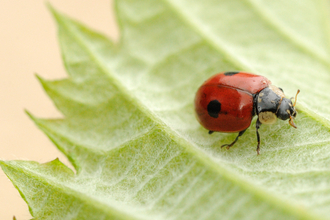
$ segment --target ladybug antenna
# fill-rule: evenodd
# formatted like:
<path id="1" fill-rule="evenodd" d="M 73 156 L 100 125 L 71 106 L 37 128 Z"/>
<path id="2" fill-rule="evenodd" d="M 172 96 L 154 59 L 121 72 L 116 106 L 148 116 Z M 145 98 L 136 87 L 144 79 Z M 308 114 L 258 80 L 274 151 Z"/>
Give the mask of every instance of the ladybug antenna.
<path id="1" fill-rule="evenodd" d="M 300 90 L 298 89 L 295 97 L 295 101 L 293 105 L 293 107 L 295 107 L 297 100 L 297 95 L 299 94 Z"/>
<path id="2" fill-rule="evenodd" d="M 294 120 L 293 122 L 294 116 L 290 115 L 289 123 L 292 127 L 297 128 L 297 127 L 294 122 Z M 295 99 L 293 106 L 294 107 L 295 107 L 297 100 L 297 95 L 299 94 L 300 90 L 298 89 L 296 94 Z"/>

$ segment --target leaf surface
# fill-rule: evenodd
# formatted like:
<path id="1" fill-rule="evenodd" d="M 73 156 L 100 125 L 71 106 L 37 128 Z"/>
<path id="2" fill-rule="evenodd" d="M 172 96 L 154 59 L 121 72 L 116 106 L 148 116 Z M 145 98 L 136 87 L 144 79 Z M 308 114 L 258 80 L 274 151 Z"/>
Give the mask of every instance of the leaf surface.
<path id="1" fill-rule="evenodd" d="M 63 58 L 69 77 L 58 81 L 49 81 L 39 78 L 47 93 L 64 116 L 63 119 L 40 119 L 30 116 L 52 141 L 70 159 L 76 170 L 75 174 L 58 160 L 45 164 L 23 161 L 2 161 L 1 166 L 28 204 L 32 215 L 37 219 L 316 219 L 328 219 L 330 215 L 330 136 L 330 99 L 328 95 L 330 78 L 329 14 L 327 1 L 298 0 L 282 1 L 248 0 L 209 0 L 199 1 L 177 0 L 116 0 L 116 8 L 122 36 L 119 44 L 114 44 L 105 37 L 53 10 L 59 29 L 59 37 Z M 203 81 L 215 73 L 229 70 L 244 70 L 264 75 L 277 85 L 283 88 L 287 95 L 293 95 L 298 88 L 302 91 L 298 98 L 297 131 L 282 121 L 272 126 L 262 126 L 260 131 L 262 140 L 261 155 L 256 155 L 255 121 L 238 143 L 228 151 L 218 147 L 225 143 L 231 142 L 237 134 L 216 133 L 211 136 L 198 123 L 194 116 L 193 105 L 194 94 Z"/>

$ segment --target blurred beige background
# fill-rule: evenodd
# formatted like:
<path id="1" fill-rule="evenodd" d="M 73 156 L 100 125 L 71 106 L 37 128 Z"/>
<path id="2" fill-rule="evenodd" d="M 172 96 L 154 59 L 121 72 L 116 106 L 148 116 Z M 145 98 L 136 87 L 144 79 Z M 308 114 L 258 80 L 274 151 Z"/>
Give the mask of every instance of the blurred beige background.
<path id="1" fill-rule="evenodd" d="M 42 132 L 40 132 L 24 112 L 25 108 L 38 117 L 60 117 L 60 114 L 42 89 L 34 74 L 37 73 L 46 79 L 53 79 L 62 78 L 66 76 L 62 63 L 57 38 L 56 25 L 46 6 L 46 1 L 40 0 L 0 0 L 0 160 L 32 160 L 40 162 L 46 162 L 59 157 L 61 161 L 68 165 L 68 161 L 55 147 Z M 59 10 L 114 39 L 118 39 L 118 32 L 113 11 L 112 0 L 48 0 L 52 5 Z M 0 220 L 12 219 L 13 214 L 20 220 L 31 219 L 27 206 L 17 191 L 0 169 Z"/>

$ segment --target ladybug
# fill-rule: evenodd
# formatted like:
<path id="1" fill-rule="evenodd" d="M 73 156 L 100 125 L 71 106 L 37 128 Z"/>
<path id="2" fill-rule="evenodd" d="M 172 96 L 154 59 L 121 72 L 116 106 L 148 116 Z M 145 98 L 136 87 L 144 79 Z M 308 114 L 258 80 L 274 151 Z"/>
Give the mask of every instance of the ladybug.
<path id="1" fill-rule="evenodd" d="M 256 123 L 257 147 L 257 155 L 259 155 L 260 149 L 260 136 L 258 130 L 262 124 L 274 124 L 278 118 L 282 120 L 289 119 L 289 123 L 292 127 L 297 128 L 293 120 L 297 114 L 295 107 L 298 93 L 301 91 L 298 90 L 293 104 L 291 99 L 286 98 L 282 89 L 273 85 L 266 77 L 245 72 L 223 72 L 213 76 L 204 82 L 197 92 L 195 98 L 195 109 L 198 120 L 202 126 L 209 130 L 209 135 L 216 131 L 229 133 L 238 132 L 238 135 L 232 143 L 221 145 L 228 149 L 235 144 L 240 136 L 242 136 L 250 125 L 254 116 L 258 116 Z"/>

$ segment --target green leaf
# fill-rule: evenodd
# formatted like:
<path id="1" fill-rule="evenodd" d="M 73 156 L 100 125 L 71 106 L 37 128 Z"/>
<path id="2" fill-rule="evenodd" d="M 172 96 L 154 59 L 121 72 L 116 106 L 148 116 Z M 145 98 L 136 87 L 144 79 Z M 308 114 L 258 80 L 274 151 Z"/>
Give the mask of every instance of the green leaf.
<path id="1" fill-rule="evenodd" d="M 0 165 L 28 204 L 32 215 L 38 219 L 328 219 L 330 215 L 330 98 L 329 94 L 330 72 L 330 38 L 328 1 L 297 0 L 281 1 L 251 0 L 209 0 L 199 1 L 177 0 L 116 0 L 116 8 L 122 36 L 119 44 L 114 44 L 101 35 L 51 9 L 58 24 L 61 49 L 69 78 L 57 81 L 49 81 L 39 78 L 47 93 L 64 116 L 64 119 L 40 119 L 30 116 L 40 128 L 69 159 L 76 170 L 75 174 L 58 160 L 45 164 L 23 161 L 2 161 Z M 256 155 L 255 121 L 238 143 L 228 151 L 220 148 L 221 144 L 231 142 L 237 134 L 216 133 L 211 136 L 198 123 L 194 117 L 193 102 L 195 92 L 205 79 L 218 72 L 229 70 L 244 70 L 264 75 L 281 88 L 291 97 L 299 87 L 297 131 L 282 121 L 272 126 L 262 126 L 260 130 L 262 141 L 260 157 Z"/>

